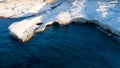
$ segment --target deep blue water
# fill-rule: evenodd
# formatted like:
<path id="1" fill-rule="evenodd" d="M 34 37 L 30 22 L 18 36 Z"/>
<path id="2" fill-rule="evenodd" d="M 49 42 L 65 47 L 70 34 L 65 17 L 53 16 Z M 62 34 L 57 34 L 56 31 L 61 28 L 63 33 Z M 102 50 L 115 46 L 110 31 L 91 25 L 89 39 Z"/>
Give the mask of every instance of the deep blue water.
<path id="1" fill-rule="evenodd" d="M 47 29 L 42 33 L 35 34 L 33 38 L 30 41 L 26 43 L 20 43 L 20 42 L 13 39 L 9 36 L 8 27 L 12 22 L 17 21 L 18 21 L 18 19 L 16 20 L 0 19 L 0 68 L 120 68 L 120 43 L 118 43 L 118 42 L 97 29 L 96 28 L 96 27 L 89 25 L 85 25 L 71 24 L 67 26 L 60 26 L 56 25 L 47 27 Z"/>

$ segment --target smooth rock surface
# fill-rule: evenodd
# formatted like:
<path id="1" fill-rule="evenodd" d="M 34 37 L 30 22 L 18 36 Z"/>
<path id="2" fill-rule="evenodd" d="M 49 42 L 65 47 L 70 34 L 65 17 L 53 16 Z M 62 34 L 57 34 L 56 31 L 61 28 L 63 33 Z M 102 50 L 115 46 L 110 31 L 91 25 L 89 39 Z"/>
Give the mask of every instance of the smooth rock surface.
<path id="1" fill-rule="evenodd" d="M 37 23 L 39 22 L 41 17 L 37 16 L 39 17 L 35 17 L 27 19 L 26 19 L 20 22 L 17 22 L 13 23 L 10 27 L 9 25 L 10 33 L 10 34 L 14 36 L 18 39 L 20 39 L 20 41 L 25 42 L 30 39 L 33 35 L 34 34 L 34 30 L 38 27 Z"/>
<path id="2" fill-rule="evenodd" d="M 26 39 L 26 36 L 30 35 L 32 36 L 34 32 L 40 32 L 44 31 L 47 25 L 50 25 L 54 23 L 55 22 L 60 23 L 58 24 L 64 25 L 68 24 L 73 21 L 76 21 L 81 23 L 85 23 L 89 20 L 97 20 L 97 22 L 93 22 L 103 28 L 104 30 L 108 30 L 108 29 L 113 33 L 120 36 L 120 13 L 119 15 L 120 9 L 120 1 L 116 0 L 112 1 L 114 0 L 108 0 L 110 1 L 106 0 L 107 1 L 101 0 L 97 0 L 93 1 L 87 0 L 77 0 L 71 1 L 67 0 L 67 1 L 58 0 L 58 1 L 53 2 L 55 3 L 46 4 L 46 2 L 42 3 L 43 4 L 44 4 L 43 8 L 48 10 L 43 11 L 41 10 L 42 8 L 38 9 L 41 11 L 39 11 L 37 16 L 33 16 L 32 18 L 23 20 L 24 21 L 20 21 L 16 23 L 13 23 L 9 28 L 10 32 L 14 35 L 17 35 L 18 38 L 22 40 L 27 39 L 26 40 L 27 42 L 30 38 L 29 37 Z M 40 25 L 36 25 L 38 26 L 34 25 L 39 22 L 39 23 L 43 23 Z M 31 26 L 35 27 L 31 30 Z M 42 7 L 38 5 L 37 8 Z M 21 27 L 20 31 L 19 28 L 19 27 Z M 16 14 L 17 15 L 13 17 L 15 17 L 18 15 Z M 23 14 L 22 16 L 24 16 Z M 34 20 L 32 19 L 36 19 Z M 46 6 L 48 7 L 45 7 Z M 37 19 L 37 22 L 36 20 Z M 17 28 L 14 28 L 15 27 Z"/>

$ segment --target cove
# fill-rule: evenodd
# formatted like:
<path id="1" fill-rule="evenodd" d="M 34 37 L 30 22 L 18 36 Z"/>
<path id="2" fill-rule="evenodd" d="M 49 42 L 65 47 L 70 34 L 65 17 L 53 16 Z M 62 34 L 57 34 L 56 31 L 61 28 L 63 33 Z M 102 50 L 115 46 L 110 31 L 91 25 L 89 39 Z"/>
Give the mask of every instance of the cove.
<path id="1" fill-rule="evenodd" d="M 9 33 L 7 27 L 13 22 L 17 20 L 0 19 L 0 43 L 0 68 L 119 68 L 120 66 L 120 43 L 110 37 L 97 29 L 94 25 L 76 24 L 71 24 L 64 26 L 55 25 L 51 26 L 48 26 L 44 32 L 35 34 L 34 36 L 29 42 L 25 43 L 21 43 L 13 39 L 9 36 Z"/>

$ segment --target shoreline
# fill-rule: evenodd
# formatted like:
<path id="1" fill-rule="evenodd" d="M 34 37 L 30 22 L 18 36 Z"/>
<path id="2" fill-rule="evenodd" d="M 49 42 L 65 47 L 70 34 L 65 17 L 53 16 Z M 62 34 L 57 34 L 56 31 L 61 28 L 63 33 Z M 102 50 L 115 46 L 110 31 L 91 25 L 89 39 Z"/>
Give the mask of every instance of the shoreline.
<path id="1" fill-rule="evenodd" d="M 58 22 L 54 22 L 50 24 L 46 24 L 44 27 L 43 26 L 41 30 L 40 28 L 34 31 L 34 33 L 26 38 L 22 39 L 20 39 L 15 35 L 11 33 L 10 34 L 13 38 L 19 40 L 21 42 L 25 43 L 29 41 L 31 38 L 32 40 L 32 36 L 33 37 L 35 33 L 39 33 L 44 32 L 47 26 L 55 26 L 52 24 L 59 24 L 61 26 L 65 26 L 70 24 L 71 23 L 80 24 L 91 25 L 95 25 L 96 29 L 97 29 L 111 37 L 114 38 L 119 42 L 120 38 L 120 34 L 116 34 L 112 32 L 112 29 L 111 31 L 109 27 L 102 28 L 105 26 L 102 26 L 97 23 L 99 21 L 97 20 L 88 20 L 81 18 L 80 19 L 74 20 L 67 24 L 61 24 Z M 96 21 L 97 21 L 97 22 L 96 23 Z"/>
<path id="2" fill-rule="evenodd" d="M 120 17 L 119 10 L 120 12 L 119 5 L 119 1 L 112 1 L 112 0 L 107 2 L 97 1 L 81 0 L 82 1 L 75 0 L 74 2 L 70 3 L 69 3 L 66 1 L 59 1 L 52 4 L 48 4 L 42 3 L 45 5 L 42 8 L 40 7 L 41 10 L 39 11 L 38 15 L 37 15 L 30 17 L 18 22 L 15 22 L 8 27 L 9 31 L 15 34 L 19 39 L 27 41 L 28 41 L 30 36 L 30 39 L 33 35 L 33 33 L 42 32 L 44 31 L 47 25 L 52 25 L 53 23 L 57 23 L 61 25 L 67 25 L 72 22 L 88 23 L 92 23 L 96 25 L 100 26 L 100 28 L 102 28 L 104 32 L 110 35 L 113 35 L 119 37 L 120 35 Z M 55 8 L 51 8 L 54 7 L 55 5 Z M 19 29 L 20 28 L 22 29 Z M 25 40 L 26 39 L 28 40 Z"/>

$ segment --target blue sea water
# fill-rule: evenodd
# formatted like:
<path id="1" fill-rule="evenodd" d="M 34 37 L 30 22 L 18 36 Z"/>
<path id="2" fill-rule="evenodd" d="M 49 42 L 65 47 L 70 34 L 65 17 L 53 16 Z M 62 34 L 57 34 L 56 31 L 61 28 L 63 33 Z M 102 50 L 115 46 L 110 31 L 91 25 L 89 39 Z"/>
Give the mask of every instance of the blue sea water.
<path id="1" fill-rule="evenodd" d="M 96 28 L 95 26 L 90 25 L 76 24 L 72 24 L 65 26 L 53 25 L 55 26 L 48 26 L 44 32 L 42 33 L 35 34 L 33 38 L 29 41 L 26 43 L 22 43 L 10 37 L 9 34 L 8 27 L 12 22 L 22 20 L 20 19 L 0 19 L 0 68 L 120 68 L 120 43 L 119 43 L 115 40 L 105 34 L 97 29 Z"/>

